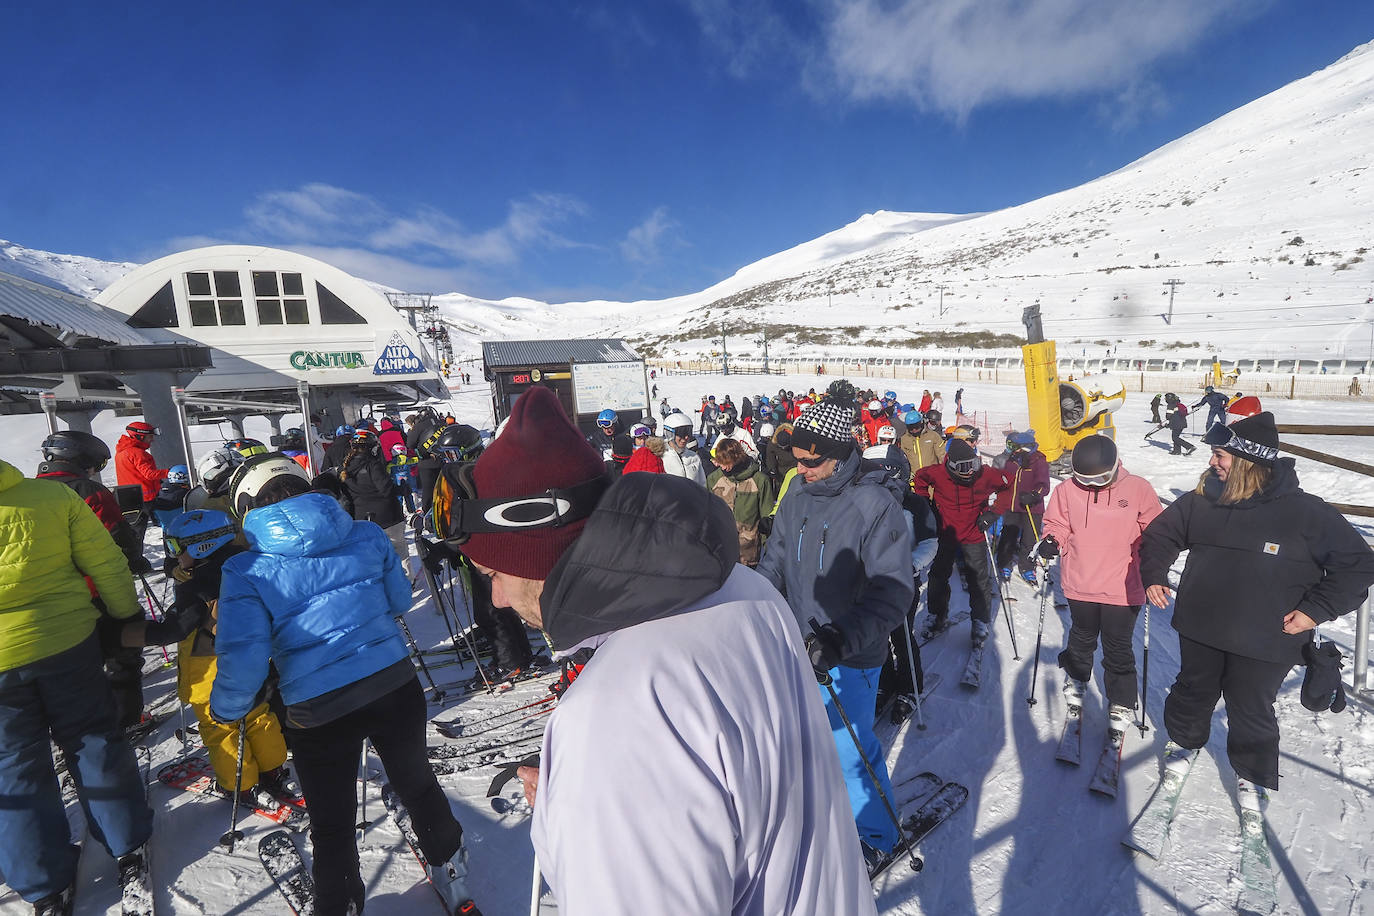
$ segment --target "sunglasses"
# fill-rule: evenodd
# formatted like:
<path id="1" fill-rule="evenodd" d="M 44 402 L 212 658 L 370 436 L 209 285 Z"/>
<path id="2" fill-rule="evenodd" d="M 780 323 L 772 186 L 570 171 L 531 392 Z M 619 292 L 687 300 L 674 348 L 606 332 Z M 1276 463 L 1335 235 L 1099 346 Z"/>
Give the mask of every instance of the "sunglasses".
<path id="1" fill-rule="evenodd" d="M 797 463 L 802 466 L 811 469 L 815 469 L 821 467 L 824 463 L 830 459 L 824 456 L 820 456 L 813 458 L 798 458 Z"/>

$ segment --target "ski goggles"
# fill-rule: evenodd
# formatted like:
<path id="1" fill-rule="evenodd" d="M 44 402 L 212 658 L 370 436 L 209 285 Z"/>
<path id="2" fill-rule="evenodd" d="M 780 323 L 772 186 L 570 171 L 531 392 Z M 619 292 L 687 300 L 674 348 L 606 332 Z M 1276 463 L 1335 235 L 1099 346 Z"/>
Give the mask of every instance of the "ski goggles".
<path id="1" fill-rule="evenodd" d="M 1117 474 L 1117 469 L 1115 466 L 1107 471 L 1097 474 L 1088 475 L 1075 470 L 1071 474 L 1077 482 L 1086 487 L 1099 489 L 1107 486 L 1113 482 Z"/>
<path id="2" fill-rule="evenodd" d="M 812 458 L 797 458 L 797 463 L 801 466 L 811 469 L 815 469 L 820 467 L 827 461 L 832 459 L 825 456 L 819 456 Z"/>
<path id="3" fill-rule="evenodd" d="M 950 473 L 964 479 L 972 478 L 979 470 L 982 464 L 981 459 L 975 456 L 970 458 L 957 460 L 947 459 L 945 463 Z"/>
<path id="4" fill-rule="evenodd" d="M 172 536 L 164 536 L 164 547 L 168 556 L 176 557 L 192 549 L 195 545 L 227 536 L 232 537 L 236 536 L 236 529 L 231 525 L 199 533 L 193 536 L 180 537 Z"/>
<path id="5" fill-rule="evenodd" d="M 519 497 L 483 498 L 478 494 L 473 474 L 475 463 L 464 463 L 445 476 L 457 490 L 441 509 L 436 501 L 434 520 L 436 535 L 451 545 L 462 545 L 475 533 L 517 533 L 550 528 L 559 528 L 588 517 L 612 482 L 606 476 L 599 476 L 567 488 L 551 488 L 543 492 Z"/>
<path id="6" fill-rule="evenodd" d="M 1203 443 L 1209 446 L 1218 447 L 1247 458 L 1266 464 L 1271 464 L 1278 458 L 1279 448 L 1264 445 L 1238 436 L 1231 428 L 1220 424 L 1214 424 L 1203 436 Z"/>
<path id="7" fill-rule="evenodd" d="M 599 419 L 595 422 L 597 426 L 604 430 L 609 430 L 613 428 L 615 424 L 615 420 L 605 420 Z"/>

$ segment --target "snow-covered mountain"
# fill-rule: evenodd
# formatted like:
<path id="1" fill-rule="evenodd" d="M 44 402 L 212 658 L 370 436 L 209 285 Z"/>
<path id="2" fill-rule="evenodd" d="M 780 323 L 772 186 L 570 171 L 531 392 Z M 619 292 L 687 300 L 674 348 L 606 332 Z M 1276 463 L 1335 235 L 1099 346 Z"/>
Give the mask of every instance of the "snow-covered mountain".
<path id="1" fill-rule="evenodd" d="M 1173 345 L 1236 356 L 1365 357 L 1374 339 L 1374 270 L 1366 257 L 1374 239 L 1374 49 L 1372 41 L 1320 71 L 1283 87 L 1097 180 L 1022 205 L 982 215 L 879 212 L 743 268 L 702 292 L 657 301 L 548 304 L 526 299 L 482 300 L 455 293 L 437 296 L 459 352 L 474 353 L 479 339 L 600 335 L 626 336 L 664 357 L 709 351 L 723 321 L 734 341 L 731 352 L 747 356 L 765 325 L 776 353 L 1008 345 L 1021 336 L 1021 309 L 1039 301 L 1048 333 L 1060 339 L 1138 351 Z M 92 293 L 133 266 L 34 251 L 0 241 L 0 268 L 83 293 Z M 1175 280 L 1172 321 L 1166 323 L 1171 288 L 1164 281 Z"/>

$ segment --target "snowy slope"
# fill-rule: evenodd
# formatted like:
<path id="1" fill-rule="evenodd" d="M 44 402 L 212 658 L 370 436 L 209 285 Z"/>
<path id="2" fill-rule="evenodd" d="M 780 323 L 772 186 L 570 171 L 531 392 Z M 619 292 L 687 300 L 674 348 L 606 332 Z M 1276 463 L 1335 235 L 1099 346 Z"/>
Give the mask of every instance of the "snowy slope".
<path id="1" fill-rule="evenodd" d="M 482 300 L 455 293 L 437 296 L 460 354 L 476 354 L 480 339 L 621 335 L 642 343 L 647 352 L 672 357 L 709 351 L 723 321 L 736 339 L 732 352 L 742 356 L 758 350 L 751 340 L 766 323 L 776 354 L 930 348 L 955 338 L 917 338 L 916 332 L 1021 334 L 1020 311 L 1027 304 L 1041 302 L 1049 334 L 1065 341 L 1119 345 L 1122 353 L 1151 354 L 1167 344 L 1227 356 L 1365 357 L 1374 345 L 1374 179 L 1374 42 L 1316 73 L 1291 83 L 1095 181 L 1011 208 L 979 215 L 880 212 L 743 268 L 705 291 L 658 301 L 549 304 L 526 299 Z M 99 288 L 130 267 L 0 244 L 0 268 L 85 293 Z M 1172 323 L 1165 324 L 1169 279 L 1179 279 Z"/>

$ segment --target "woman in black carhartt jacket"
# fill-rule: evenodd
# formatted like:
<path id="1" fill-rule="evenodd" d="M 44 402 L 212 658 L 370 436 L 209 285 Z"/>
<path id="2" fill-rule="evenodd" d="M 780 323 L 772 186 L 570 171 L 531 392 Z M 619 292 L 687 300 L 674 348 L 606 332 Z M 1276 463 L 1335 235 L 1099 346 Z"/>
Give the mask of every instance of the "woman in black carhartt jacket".
<path id="1" fill-rule="evenodd" d="M 398 489 L 380 453 L 380 445 L 375 434 L 368 430 L 361 429 L 356 432 L 351 446 L 343 462 L 339 476 L 353 503 L 353 519 L 371 521 L 383 528 L 401 560 L 404 568 L 408 554 L 405 532 L 405 516 L 397 497 Z"/>
<path id="2" fill-rule="evenodd" d="M 1311 629 L 1359 607 L 1374 580 L 1374 553 L 1338 510 L 1299 488 L 1292 458 L 1278 458 L 1278 438 L 1272 414 L 1266 412 L 1209 430 L 1203 441 L 1212 447 L 1212 459 L 1196 490 L 1179 498 L 1145 529 L 1141 547 L 1142 576 L 1150 603 L 1163 608 L 1169 598 L 1168 571 L 1180 552 L 1189 550 L 1175 601 L 1173 624 L 1180 637 L 1180 671 L 1166 701 L 1164 719 L 1171 743 L 1183 749 L 1198 749 L 1208 741 L 1212 714 L 1219 698 L 1226 699 L 1228 759 L 1240 779 L 1271 789 L 1278 787 L 1279 733 L 1273 705 L 1286 674 L 1302 660 L 1302 647 L 1312 638 Z"/>

